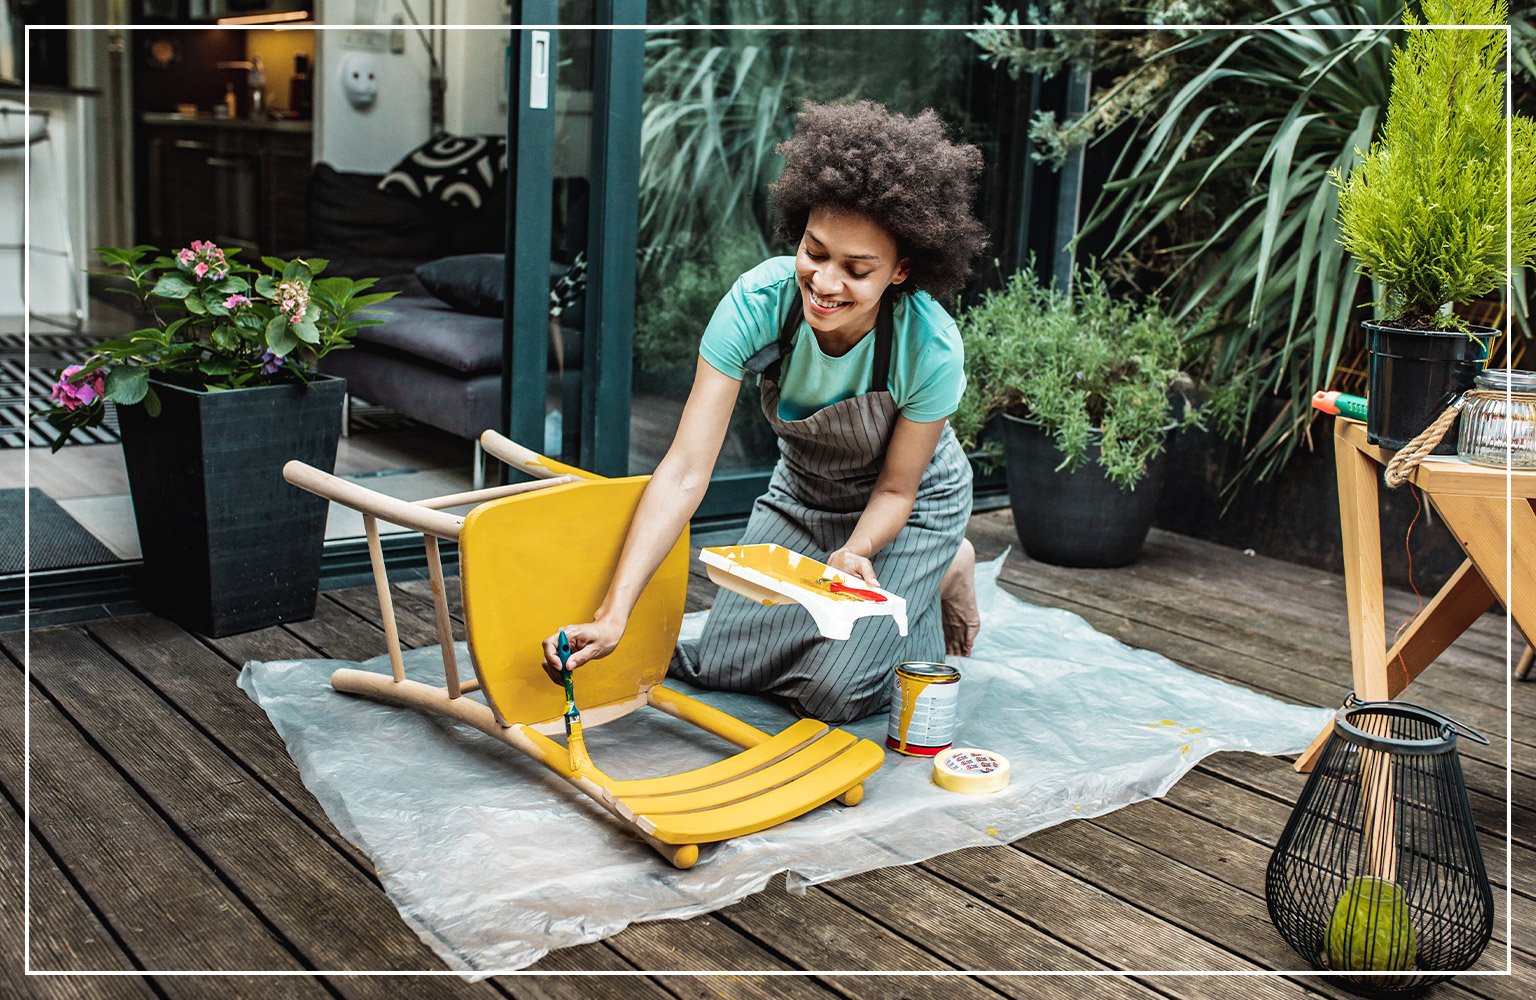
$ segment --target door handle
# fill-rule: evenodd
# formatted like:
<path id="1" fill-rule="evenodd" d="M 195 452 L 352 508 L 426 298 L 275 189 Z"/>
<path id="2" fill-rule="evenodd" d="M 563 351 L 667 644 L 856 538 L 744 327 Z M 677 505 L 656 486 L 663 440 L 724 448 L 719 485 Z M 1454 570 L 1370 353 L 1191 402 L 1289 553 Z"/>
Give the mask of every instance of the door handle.
<path id="1" fill-rule="evenodd" d="M 547 109 L 549 105 L 550 32 L 546 30 L 533 30 L 530 37 L 529 105 L 530 109 Z"/>

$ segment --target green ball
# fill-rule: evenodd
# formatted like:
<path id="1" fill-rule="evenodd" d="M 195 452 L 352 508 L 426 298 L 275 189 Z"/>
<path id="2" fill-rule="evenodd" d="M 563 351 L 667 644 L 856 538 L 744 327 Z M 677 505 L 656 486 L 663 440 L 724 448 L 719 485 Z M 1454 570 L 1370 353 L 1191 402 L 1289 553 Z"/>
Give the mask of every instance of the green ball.
<path id="1" fill-rule="evenodd" d="M 1407 971 L 1415 964 L 1417 945 L 1403 891 L 1394 883 L 1374 877 L 1358 877 L 1349 884 L 1335 906 L 1328 928 L 1328 965 L 1335 970 Z"/>

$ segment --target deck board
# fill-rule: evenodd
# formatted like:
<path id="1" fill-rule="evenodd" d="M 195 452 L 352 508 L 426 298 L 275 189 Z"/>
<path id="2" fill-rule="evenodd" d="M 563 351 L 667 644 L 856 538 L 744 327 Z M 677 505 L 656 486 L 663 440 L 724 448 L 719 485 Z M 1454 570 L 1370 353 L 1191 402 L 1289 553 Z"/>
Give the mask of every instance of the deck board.
<path id="1" fill-rule="evenodd" d="M 440 968 L 381 893 L 367 858 L 332 829 L 261 711 L 232 682 L 246 660 L 315 657 L 368 660 L 384 651 L 372 586 L 323 594 L 313 620 L 222 639 L 206 639 L 147 615 L 33 633 L 33 964 L 74 968 L 201 968 L 211 959 L 228 968 Z M 776 877 L 765 891 L 703 918 L 636 924 L 605 941 L 554 952 L 532 967 L 543 976 L 502 977 L 471 984 L 452 976 L 410 980 L 412 996 L 757 998 L 842 997 L 858 1000 L 1080 996 L 1185 1000 L 1346 995 L 1319 978 L 1124 977 L 1096 979 L 952 976 L 926 979 L 922 971 L 1003 968 L 1275 969 L 1298 964 L 1267 920 L 1262 867 L 1303 781 L 1284 761 L 1247 754 L 1216 754 L 1158 799 L 1042 831 L 1011 845 L 951 853 L 914 866 L 877 870 L 790 894 Z M 999 579 L 1025 601 L 1071 610 L 1119 640 L 1162 653 L 1189 667 L 1288 700 L 1325 705 L 1343 698 L 1349 678 L 1342 581 L 1334 575 L 1155 531 L 1142 561 L 1120 571 L 1069 570 L 1035 564 L 1013 551 Z M 1468 784 L 1496 892 L 1497 942 L 1503 939 L 1505 860 L 1512 857 L 1517 978 L 1467 979 L 1439 987 L 1435 995 L 1494 1000 L 1529 995 L 1536 976 L 1536 727 L 1536 685 L 1514 687 L 1514 846 L 1504 849 L 1504 645 L 1502 617 L 1490 613 L 1408 692 L 1496 738 L 1489 749 L 1462 744 Z M 227 991 L 263 996 L 261 979 L 21 979 L 16 944 L 0 982 L 39 997 L 201 996 Z M 20 839 L 20 635 L 0 636 L 8 698 L 0 724 L 0 789 L 11 801 L 0 825 Z M 391 587 L 400 633 L 408 648 L 438 641 L 429 586 L 415 579 Z M 281 996 L 398 996 L 403 980 L 370 977 L 284 979 Z M 1016 544 L 1006 512 L 973 517 L 971 535 L 983 559 Z M 667 972 L 873 969 L 913 972 L 890 977 L 742 975 L 720 980 Z M 689 586 L 689 610 L 707 606 L 714 590 L 695 563 Z M 1412 593 L 1387 593 L 1390 627 L 1415 608 Z M 20 857 L 0 862 L 0 887 L 19 894 Z M 455 638 L 463 639 L 462 605 L 449 586 Z M 656 970 L 618 979 L 569 973 Z M 1482 963 L 1497 968 L 1506 954 L 1496 941 Z"/>

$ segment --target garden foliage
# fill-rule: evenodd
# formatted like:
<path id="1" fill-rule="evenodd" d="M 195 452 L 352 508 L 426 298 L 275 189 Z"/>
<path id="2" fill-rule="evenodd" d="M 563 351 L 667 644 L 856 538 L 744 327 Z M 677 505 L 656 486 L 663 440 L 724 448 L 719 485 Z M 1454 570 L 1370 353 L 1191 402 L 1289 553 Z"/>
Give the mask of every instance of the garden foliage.
<path id="1" fill-rule="evenodd" d="M 1145 34 L 1061 33 L 1059 40 L 999 30 L 977 36 L 988 56 L 1016 73 L 1038 68 L 1029 48 L 1067 46 L 1075 61 L 1092 60 L 1096 88 L 1084 115 L 1062 122 L 1039 116 L 1030 136 L 1045 159 L 1088 146 L 1110 161 L 1108 177 L 1086 213 L 1077 238 L 1103 242 L 1101 251 L 1113 271 L 1157 292 L 1175 317 L 1217 316 L 1198 352 L 1204 378 L 1238 404 L 1237 432 L 1247 440 L 1244 472 L 1264 477 L 1279 471 L 1303 439 L 1312 418 L 1310 395 L 1333 382 L 1342 363 L 1360 349 L 1359 310 L 1373 295 L 1339 241 L 1338 187 L 1327 180 L 1332 173 L 1347 174 L 1383 124 L 1392 80 L 1392 47 L 1401 30 L 1358 27 L 1400 22 L 1401 0 L 1200 0 L 1152 0 L 1116 11 L 1097 0 L 1056 3 L 1085 13 L 1084 21 L 1146 22 Z M 1284 26 L 1284 31 L 1202 31 L 1186 26 L 1201 22 Z M 1531 36 L 1528 5 L 1510 18 L 1517 38 Z M 1516 49 L 1516 74 L 1525 73 L 1530 58 Z M 1517 297 L 1513 312 L 1522 319 L 1526 304 Z"/>
<path id="2" fill-rule="evenodd" d="M 1111 295 L 1102 276 L 1093 271 L 1079 272 L 1069 293 L 1040 283 L 1032 267 L 1015 273 L 1001 290 L 987 294 L 958 318 L 965 347 L 966 393 L 951 422 L 963 445 L 974 446 L 984 424 L 999 411 L 1037 423 L 1051 434 L 1063 456 L 1061 469 L 1080 468 L 1090 443 L 1099 440 L 1104 473 L 1124 489 L 1132 489 L 1144 473 L 1147 462 L 1163 450 L 1173 424 L 1198 425 L 1202 412 L 1184 402 L 1182 415 L 1175 417 L 1174 395 L 1190 384 L 1182 372 L 1182 327 L 1153 300 L 1140 304 Z"/>

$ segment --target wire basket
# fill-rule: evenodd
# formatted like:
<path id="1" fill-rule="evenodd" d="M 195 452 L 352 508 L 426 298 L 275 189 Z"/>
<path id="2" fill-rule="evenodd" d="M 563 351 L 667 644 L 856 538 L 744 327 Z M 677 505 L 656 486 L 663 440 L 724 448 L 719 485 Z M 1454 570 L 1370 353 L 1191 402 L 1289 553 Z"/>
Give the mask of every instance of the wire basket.
<path id="1" fill-rule="evenodd" d="M 1265 895 L 1274 926 L 1303 959 L 1320 969 L 1364 973 L 1339 978 L 1356 993 L 1391 994 L 1417 990 L 1473 965 L 1492 938 L 1493 898 L 1476 834 L 1456 744 L 1459 733 L 1487 745 L 1487 738 L 1429 710 L 1402 702 L 1360 702 L 1352 694 L 1335 717 L 1333 732 L 1324 747 L 1268 864 Z"/>

